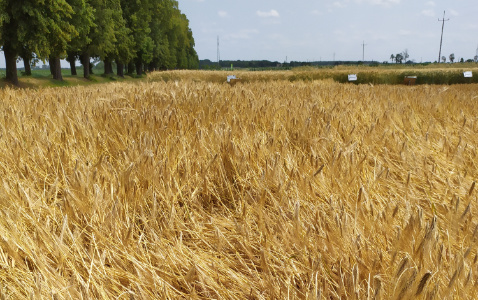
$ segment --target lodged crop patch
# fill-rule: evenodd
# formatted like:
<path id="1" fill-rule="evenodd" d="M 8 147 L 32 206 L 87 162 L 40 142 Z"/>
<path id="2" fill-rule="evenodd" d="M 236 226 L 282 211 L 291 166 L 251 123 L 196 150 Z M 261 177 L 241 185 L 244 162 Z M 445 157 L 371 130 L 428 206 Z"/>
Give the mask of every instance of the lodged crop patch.
<path id="1" fill-rule="evenodd" d="M 287 80 L 250 81 L 231 87 L 226 84 L 186 79 L 179 81 L 171 80 L 167 82 L 117 83 L 87 87 L 32 90 L 0 89 L 0 292 L 2 299 L 41 298 L 68 299 L 92 298 L 101 299 L 207 298 L 222 299 L 363 299 L 367 298 L 384 299 L 470 299 L 477 294 L 478 226 L 476 181 L 478 128 L 477 86 L 388 86 L 346 85 L 329 81 L 291 82 Z"/>

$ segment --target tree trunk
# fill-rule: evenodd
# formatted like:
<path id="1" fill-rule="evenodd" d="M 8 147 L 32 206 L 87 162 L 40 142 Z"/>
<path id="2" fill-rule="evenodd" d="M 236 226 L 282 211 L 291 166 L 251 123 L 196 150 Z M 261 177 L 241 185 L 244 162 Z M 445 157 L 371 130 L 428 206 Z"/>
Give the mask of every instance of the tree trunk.
<path id="1" fill-rule="evenodd" d="M 54 79 L 58 80 L 63 81 L 63 79 L 61 69 L 61 61 L 59 56 L 55 57 L 55 72 Z"/>
<path id="2" fill-rule="evenodd" d="M 7 44 L 6 43 L 3 47 L 4 55 L 5 55 L 6 67 L 6 80 L 11 83 L 15 85 L 18 85 L 18 79 L 16 63 L 17 55 L 15 51 Z"/>
<path id="3" fill-rule="evenodd" d="M 53 58 L 52 57 L 51 55 L 49 58 L 49 64 L 50 74 L 53 75 L 54 75 L 54 66 L 55 62 Z"/>
<path id="4" fill-rule="evenodd" d="M 138 76 L 141 76 L 142 74 L 142 64 L 139 60 L 139 63 L 137 60 L 136 65 L 136 72 Z"/>
<path id="5" fill-rule="evenodd" d="M 129 62 L 127 66 L 127 74 L 131 75 L 135 72 L 134 71 L 135 66 L 133 62 Z"/>
<path id="6" fill-rule="evenodd" d="M 117 61 L 117 76 L 124 77 L 124 65 L 122 63 L 118 63 Z"/>
<path id="7" fill-rule="evenodd" d="M 94 65 L 90 60 L 89 65 L 89 71 L 90 75 L 93 74 L 94 74 L 93 69 Z"/>
<path id="8" fill-rule="evenodd" d="M 71 74 L 72 76 L 76 76 L 77 75 L 76 64 L 76 55 L 70 53 L 68 56 L 67 60 L 70 64 Z"/>
<path id="9" fill-rule="evenodd" d="M 26 76 L 30 76 L 32 75 L 31 71 L 31 67 L 30 60 L 29 58 L 22 58 L 24 62 L 24 68 L 25 70 L 24 75 Z"/>
<path id="10" fill-rule="evenodd" d="M 72 61 L 70 61 L 70 65 L 71 73 L 72 76 L 76 76 L 77 74 L 76 65 L 76 61 L 74 60 Z"/>
<path id="11" fill-rule="evenodd" d="M 149 72 L 151 72 L 156 71 L 155 62 L 154 64 L 153 62 L 149 64 Z"/>
<path id="12" fill-rule="evenodd" d="M 90 58 L 89 54 L 85 53 L 84 52 L 81 56 L 82 64 L 83 64 L 84 74 L 84 78 L 89 79 L 90 75 Z"/>
<path id="13" fill-rule="evenodd" d="M 112 62 L 109 58 L 105 58 L 104 63 L 104 74 L 107 75 L 113 74 L 113 71 Z"/>
<path id="14" fill-rule="evenodd" d="M 50 68 L 52 71 L 53 79 L 62 81 L 63 80 L 61 72 L 61 67 L 60 58 L 57 56 L 50 56 Z"/>

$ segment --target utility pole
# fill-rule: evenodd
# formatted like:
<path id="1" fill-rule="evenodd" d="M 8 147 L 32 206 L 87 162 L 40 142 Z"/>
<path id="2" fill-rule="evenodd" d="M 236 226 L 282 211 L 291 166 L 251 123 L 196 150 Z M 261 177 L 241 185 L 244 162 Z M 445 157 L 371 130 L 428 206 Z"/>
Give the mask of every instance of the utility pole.
<path id="1" fill-rule="evenodd" d="M 364 42 L 364 40 L 362 45 L 363 47 L 363 59 L 362 60 L 364 64 L 364 49 L 366 45 Z"/>
<path id="2" fill-rule="evenodd" d="M 441 20 L 439 19 L 437 20 L 442 22 L 442 28 L 440 44 L 440 48 L 439 52 L 438 63 L 440 63 L 441 57 L 442 42 L 443 38 L 444 25 L 445 21 L 449 21 L 449 19 L 445 19 L 445 12 L 444 10 L 443 19 Z"/>

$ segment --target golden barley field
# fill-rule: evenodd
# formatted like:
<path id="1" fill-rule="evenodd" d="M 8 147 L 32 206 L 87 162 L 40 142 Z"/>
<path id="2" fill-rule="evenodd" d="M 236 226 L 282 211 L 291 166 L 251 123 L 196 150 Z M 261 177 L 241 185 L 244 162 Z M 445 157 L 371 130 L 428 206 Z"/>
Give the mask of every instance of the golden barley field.
<path id="1" fill-rule="evenodd" d="M 109 84 L 84 87 L 0 90 L 0 299 L 464 299 L 473 299 L 478 293 L 478 206 L 477 199 L 478 85 L 430 86 L 353 85 L 324 81 L 251 80 L 232 86 L 200 79 L 203 73 L 175 73 L 175 80 Z"/>

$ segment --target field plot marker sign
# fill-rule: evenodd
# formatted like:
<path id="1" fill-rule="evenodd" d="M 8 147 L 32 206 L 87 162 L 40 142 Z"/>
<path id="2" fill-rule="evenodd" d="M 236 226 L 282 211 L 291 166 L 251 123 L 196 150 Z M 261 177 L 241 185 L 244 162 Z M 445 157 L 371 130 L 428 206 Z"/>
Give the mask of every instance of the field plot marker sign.
<path id="1" fill-rule="evenodd" d="M 417 76 L 405 76 L 404 80 L 404 84 L 407 85 L 415 85 L 417 78 Z"/>
<path id="2" fill-rule="evenodd" d="M 473 76 L 472 71 L 465 71 L 464 73 L 464 77 L 467 78 L 472 78 Z"/>
<path id="3" fill-rule="evenodd" d="M 350 74 L 348 75 L 348 79 L 349 83 L 351 81 L 357 81 L 357 74 Z"/>
<path id="4" fill-rule="evenodd" d="M 227 83 L 228 83 L 232 86 L 233 86 L 238 82 L 242 80 L 240 78 L 236 78 L 236 76 L 234 75 L 228 75 L 227 78 Z"/>

